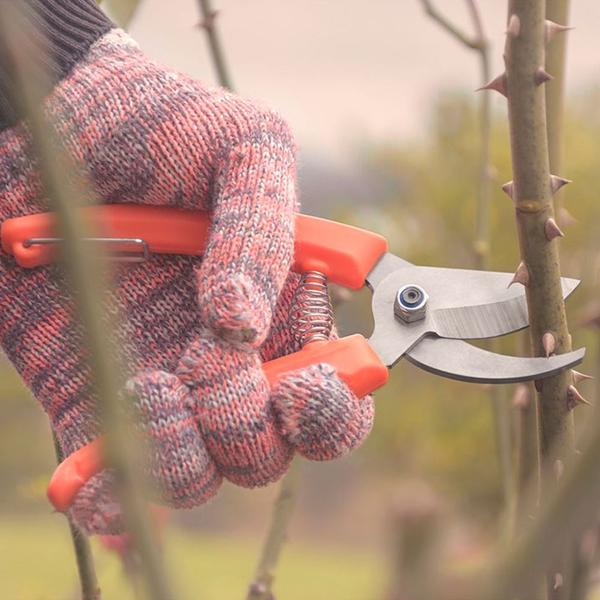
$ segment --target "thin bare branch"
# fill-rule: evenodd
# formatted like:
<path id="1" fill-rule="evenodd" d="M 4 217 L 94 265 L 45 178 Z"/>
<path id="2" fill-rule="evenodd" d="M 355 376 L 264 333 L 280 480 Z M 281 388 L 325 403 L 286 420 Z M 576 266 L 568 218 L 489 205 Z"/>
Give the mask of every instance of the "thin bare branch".
<path id="1" fill-rule="evenodd" d="M 440 12 L 437 9 L 431 1 L 432 0 L 420 0 L 426 13 L 452 36 L 464 45 L 470 48 L 479 50 L 481 49 L 482 37 L 471 37 L 462 31 L 456 26 Z"/>
<path id="2" fill-rule="evenodd" d="M 286 541 L 290 522 L 294 512 L 300 469 L 300 461 L 297 459 L 292 462 L 290 469 L 281 483 L 278 495 L 274 503 L 270 527 L 265 540 L 258 565 L 256 569 L 254 579 L 248 590 L 247 600 L 273 600 L 272 585 L 274 578 L 274 572 L 277 566 L 284 545 Z"/>
<path id="3" fill-rule="evenodd" d="M 476 38 L 479 42 L 481 48 L 489 46 L 485 35 L 482 21 L 479 9 L 475 1 L 476 0 L 466 0 L 467 6 L 470 13 L 474 28 L 476 36 Z"/>
<path id="4" fill-rule="evenodd" d="M 475 233 L 473 245 L 475 267 L 484 270 L 488 268 L 490 248 L 490 209 L 492 194 L 491 186 L 493 169 L 491 163 L 491 97 L 484 93 L 479 97 L 480 133 L 480 157 L 475 225 Z M 515 482 L 513 472 L 511 417 L 511 409 L 505 387 L 493 386 L 490 391 L 494 417 L 495 431 L 504 492 L 507 522 L 510 522 L 515 504 Z M 478 5 L 475 0 L 465 0 L 473 25 L 474 33 L 472 37 L 461 31 L 439 12 L 429 0 L 422 0 L 422 4 L 430 17 L 462 44 L 476 51 L 479 55 L 481 88 L 485 87 L 490 80 L 489 42 L 486 37 Z M 497 342 L 492 341 L 488 348 L 493 351 L 497 350 Z"/>
<path id="5" fill-rule="evenodd" d="M 211 0 L 199 0 L 199 3 L 202 16 L 202 20 L 198 25 L 205 30 L 215 70 L 221 86 L 233 91 L 234 88 L 225 58 L 223 47 L 215 24 L 218 12 L 212 8 Z"/>
<path id="6" fill-rule="evenodd" d="M 82 600 L 101 600 L 101 593 L 96 574 L 93 556 L 89 542 L 86 536 L 76 528 L 68 515 L 65 515 L 67 519 L 74 548 L 81 590 L 81 596 Z M 54 431 L 52 431 L 52 435 L 57 461 L 60 464 L 65 458 L 60 447 L 58 440 Z"/>

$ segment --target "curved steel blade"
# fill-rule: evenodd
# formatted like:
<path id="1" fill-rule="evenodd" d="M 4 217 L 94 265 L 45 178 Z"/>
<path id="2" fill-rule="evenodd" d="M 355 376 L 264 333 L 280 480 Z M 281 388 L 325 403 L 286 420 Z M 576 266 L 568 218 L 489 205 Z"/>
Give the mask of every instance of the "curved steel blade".
<path id="1" fill-rule="evenodd" d="M 528 323 L 526 299 L 523 286 L 508 286 L 513 276 L 507 273 L 415 266 L 389 253 L 383 256 L 367 277 L 367 283 L 373 291 L 374 330 L 369 342 L 384 363 L 390 368 L 404 356 L 423 369 L 439 375 L 464 381 L 488 383 L 507 383 L 548 377 L 581 362 L 585 353 L 583 349 L 567 354 L 546 358 L 512 357 L 489 352 L 467 343 L 463 340 L 498 336 L 526 327 Z M 394 304 L 398 290 L 407 283 L 420 286 L 430 295 L 424 319 L 407 323 L 396 318 Z M 580 283 L 575 279 L 562 278 L 563 293 L 566 298 Z"/>
<path id="2" fill-rule="evenodd" d="M 514 288 L 516 295 L 510 294 L 510 289 L 494 291 L 499 300 L 495 302 L 484 303 L 477 305 L 473 304 L 465 306 L 441 307 L 432 311 L 431 318 L 433 324 L 430 328 L 441 337 L 460 339 L 479 339 L 504 335 L 524 328 L 529 325 L 528 310 L 524 288 L 520 286 Z M 579 284 L 579 280 L 561 277 L 563 298 L 567 298 Z M 512 275 L 503 274 L 510 283 Z M 496 277 L 501 274 L 492 273 Z M 470 299 L 465 298 L 465 304 Z"/>
<path id="3" fill-rule="evenodd" d="M 398 359 L 407 348 L 405 337 L 412 338 L 417 328 L 421 335 L 435 332 L 439 337 L 461 339 L 480 339 L 502 335 L 524 328 L 529 324 L 525 291 L 521 285 L 508 286 L 513 277 L 511 273 L 415 266 L 388 252 L 380 260 L 367 277 L 367 283 L 374 292 L 373 311 L 375 322 L 375 338 L 393 329 L 398 340 L 390 343 L 390 348 L 396 347 Z M 398 289 L 407 284 L 420 285 L 429 295 L 426 318 L 418 324 L 410 324 L 410 331 L 400 330 L 393 326 L 393 302 Z M 580 282 L 574 279 L 562 278 L 562 291 L 565 298 L 570 295 Z"/>
<path id="4" fill-rule="evenodd" d="M 481 383 L 511 383 L 544 378 L 556 374 L 565 369 L 573 367 L 582 362 L 585 354 L 585 348 L 568 353 L 545 358 L 515 357 L 490 352 L 474 346 L 462 340 L 440 338 L 431 336 L 424 338 L 405 354 L 406 358 L 419 367 L 434 374 L 462 381 Z"/>
<path id="5" fill-rule="evenodd" d="M 391 367 L 423 337 L 434 335 L 436 341 L 442 338 L 471 339 L 502 335 L 527 326 L 527 308 L 522 287 L 506 289 L 506 285 L 510 278 L 510 274 L 409 266 L 395 270 L 381 281 L 374 290 L 372 304 L 374 320 L 374 329 L 370 340 L 384 364 Z M 430 295 L 426 316 L 423 320 L 407 323 L 396 318 L 394 306 L 397 289 L 408 283 L 420 284 Z M 563 279 L 563 290 L 566 296 L 577 286 L 578 281 L 571 279 Z"/>

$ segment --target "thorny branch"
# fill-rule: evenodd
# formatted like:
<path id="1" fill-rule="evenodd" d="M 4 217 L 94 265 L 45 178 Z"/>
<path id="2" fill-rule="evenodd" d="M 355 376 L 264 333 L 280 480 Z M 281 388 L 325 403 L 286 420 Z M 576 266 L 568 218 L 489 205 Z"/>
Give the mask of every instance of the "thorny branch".
<path id="1" fill-rule="evenodd" d="M 494 89 L 508 98 L 510 132 L 514 181 L 502 187 L 514 202 L 521 257 L 513 282 L 525 286 L 529 314 L 532 349 L 535 356 L 549 356 L 556 353 L 568 352 L 571 348 L 561 284 L 557 239 L 563 235 L 554 218 L 552 196 L 568 181 L 551 173 L 548 152 L 544 84 L 553 78 L 545 69 L 545 48 L 554 24 L 545 21 L 545 0 L 510 0 L 505 52 L 506 71 L 487 85 L 485 89 Z M 564 477 L 565 466 L 574 453 L 573 407 L 584 401 L 575 387 L 571 371 L 537 382 L 540 404 L 540 438 L 543 478 L 542 497 L 547 498 L 559 480 Z M 565 547 L 547 573 L 549 597 L 568 597 L 569 581 L 569 548 Z"/>

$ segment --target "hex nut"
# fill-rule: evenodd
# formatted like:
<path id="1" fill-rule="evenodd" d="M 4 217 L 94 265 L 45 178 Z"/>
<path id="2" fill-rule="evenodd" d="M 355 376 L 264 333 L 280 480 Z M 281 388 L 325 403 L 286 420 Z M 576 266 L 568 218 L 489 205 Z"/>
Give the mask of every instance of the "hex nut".
<path id="1" fill-rule="evenodd" d="M 395 299 L 394 308 L 394 312 L 397 319 L 409 323 L 424 319 L 426 315 L 426 307 L 428 300 L 428 295 L 422 287 L 414 284 L 408 284 L 399 289 Z"/>

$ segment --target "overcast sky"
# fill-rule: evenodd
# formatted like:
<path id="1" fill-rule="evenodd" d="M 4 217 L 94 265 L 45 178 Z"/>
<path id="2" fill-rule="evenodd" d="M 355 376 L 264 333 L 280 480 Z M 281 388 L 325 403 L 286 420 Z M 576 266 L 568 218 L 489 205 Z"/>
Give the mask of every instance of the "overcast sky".
<path id="1" fill-rule="evenodd" d="M 356 138 L 385 139 L 419 135 L 426 125 L 428 109 L 435 94 L 450 87 L 470 91 L 479 86 L 477 63 L 473 53 L 460 46 L 426 17 L 418 0 L 212 0 L 221 11 L 219 21 L 235 86 L 240 93 L 263 100 L 284 115 L 292 125 L 301 145 L 307 150 L 333 156 L 343 153 L 345 143 Z M 215 81 L 204 37 L 193 25 L 198 19 L 197 0 L 145 0 L 131 28 L 131 32 L 151 56 L 210 83 Z M 573 92 L 598 81 L 600 61 L 600 2 L 596 0 L 573 1 L 571 20 L 577 31 L 569 33 L 569 91 Z M 479 0 L 485 25 L 493 44 L 495 72 L 501 71 L 506 2 L 501 0 Z M 468 30 L 469 23 L 464 0 L 438 0 L 437 5 Z M 505 103 L 498 97 L 494 101 L 500 109 Z"/>

